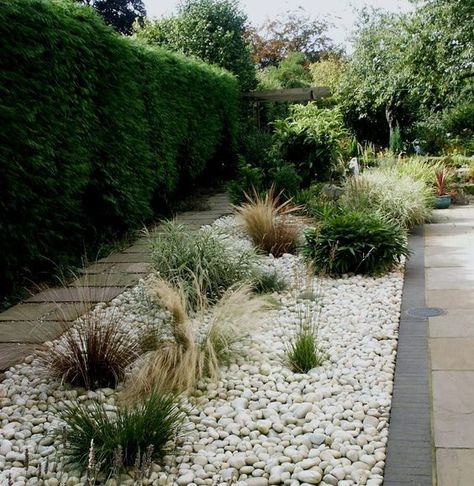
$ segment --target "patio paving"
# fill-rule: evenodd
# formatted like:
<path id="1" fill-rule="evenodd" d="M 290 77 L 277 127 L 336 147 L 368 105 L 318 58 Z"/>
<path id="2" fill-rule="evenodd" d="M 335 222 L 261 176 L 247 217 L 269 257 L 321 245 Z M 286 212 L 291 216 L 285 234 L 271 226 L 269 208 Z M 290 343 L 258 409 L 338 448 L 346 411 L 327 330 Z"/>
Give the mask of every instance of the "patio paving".
<path id="1" fill-rule="evenodd" d="M 432 404 L 433 439 L 436 456 L 436 478 L 438 486 L 472 486 L 474 482 L 474 206 L 459 207 L 454 207 L 448 210 L 436 211 L 433 223 L 425 226 L 425 253 L 426 305 L 444 308 L 445 315 L 429 318 L 429 342 L 431 358 Z"/>
<path id="2" fill-rule="evenodd" d="M 108 302 L 128 288 L 134 285 L 150 270 L 150 244 L 154 234 L 160 231 L 159 224 L 122 251 L 114 253 L 84 268 L 78 278 L 61 287 L 45 289 L 0 314 L 0 372 L 19 362 L 45 341 L 58 337 L 66 326 L 89 310 L 98 302 Z M 175 216 L 178 222 L 190 228 L 195 229 L 211 223 L 223 215 L 230 213 L 231 206 L 226 194 L 216 194 L 208 198 L 208 210 L 183 212 Z"/>

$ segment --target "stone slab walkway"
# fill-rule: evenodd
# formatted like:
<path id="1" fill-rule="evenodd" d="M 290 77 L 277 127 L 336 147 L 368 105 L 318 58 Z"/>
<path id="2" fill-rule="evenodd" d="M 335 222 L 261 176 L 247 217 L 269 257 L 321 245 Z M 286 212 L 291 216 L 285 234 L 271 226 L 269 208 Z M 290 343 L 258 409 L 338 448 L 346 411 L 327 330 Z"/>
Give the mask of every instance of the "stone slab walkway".
<path id="1" fill-rule="evenodd" d="M 429 318 L 429 343 L 431 359 L 432 399 L 432 416 L 436 462 L 437 486 L 474 486 L 474 206 L 455 207 L 448 210 L 436 211 L 433 223 L 425 226 L 425 255 L 426 305 L 444 309 L 445 315 Z"/>
<path id="2" fill-rule="evenodd" d="M 12 307 L 0 314 L 0 372 L 20 361 L 34 350 L 39 344 L 57 337 L 62 331 L 64 327 L 86 312 L 99 302 L 109 302 L 127 288 L 136 284 L 141 277 L 148 273 L 150 261 L 150 243 L 154 235 L 159 229 L 159 225 L 136 241 L 127 249 L 110 255 L 83 269 L 77 278 L 64 287 L 50 288 L 33 295 L 27 300 Z M 209 224 L 231 211 L 231 205 L 226 194 L 217 194 L 208 198 L 208 211 L 190 211 L 178 214 L 175 219 L 180 223 L 194 229 Z"/>

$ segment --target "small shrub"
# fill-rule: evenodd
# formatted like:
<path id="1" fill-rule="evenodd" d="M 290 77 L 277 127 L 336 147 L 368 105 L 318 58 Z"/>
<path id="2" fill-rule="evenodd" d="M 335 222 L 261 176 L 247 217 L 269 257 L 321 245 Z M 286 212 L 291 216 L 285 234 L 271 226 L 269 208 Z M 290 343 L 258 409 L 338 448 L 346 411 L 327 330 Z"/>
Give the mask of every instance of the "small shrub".
<path id="1" fill-rule="evenodd" d="M 330 176 L 332 163 L 336 162 L 341 154 L 341 143 L 348 135 L 343 122 L 342 114 L 336 109 L 320 109 L 313 102 L 306 105 L 295 104 L 291 107 L 289 117 L 274 122 L 275 131 L 274 136 L 274 151 L 281 158 L 289 163 L 293 163 L 303 180 L 328 180 Z"/>
<path id="2" fill-rule="evenodd" d="M 271 272 L 261 272 L 255 275 L 253 282 L 252 290 L 258 294 L 267 294 L 275 292 L 281 292 L 287 289 L 288 285 L 286 281 L 281 277 L 279 275 L 275 270 Z"/>
<path id="3" fill-rule="evenodd" d="M 404 232 L 399 225 L 386 219 L 382 215 L 375 213 L 370 214 L 359 211 L 349 211 L 333 214 L 324 221 L 319 229 L 312 229 L 306 232 L 306 244 L 303 251 L 306 257 L 314 266 L 315 270 L 332 275 L 339 275 L 347 273 L 353 273 L 373 275 L 379 275 L 388 271 L 399 261 L 402 256 L 408 256 L 407 242 Z"/>
<path id="4" fill-rule="evenodd" d="M 187 230 L 184 226 L 171 222 L 163 223 L 162 231 L 158 235 L 152 245 L 152 265 L 161 277 L 169 281 L 184 292 L 189 310 L 195 310 L 216 302 L 226 290 L 237 283 L 249 280 L 251 276 L 254 253 L 250 251 L 239 251 L 230 249 L 219 235 L 209 229 L 202 229 L 198 231 Z"/>
<path id="5" fill-rule="evenodd" d="M 403 141 L 402 139 L 400 127 L 398 123 L 397 123 L 395 128 L 392 130 L 390 134 L 389 145 L 390 152 L 394 154 L 397 154 L 403 151 Z"/>
<path id="6" fill-rule="evenodd" d="M 302 183 L 302 178 L 298 173 L 294 165 L 280 162 L 270 169 L 270 177 L 271 183 L 275 188 L 276 192 L 286 199 L 289 199 L 295 196 L 298 192 Z"/>
<path id="7" fill-rule="evenodd" d="M 298 331 L 288 346 L 286 357 L 286 363 L 295 373 L 306 373 L 310 370 L 322 364 L 326 358 L 326 354 L 317 346 L 317 322 L 312 315 L 300 316 L 300 322 Z"/>
<path id="8" fill-rule="evenodd" d="M 289 218 L 289 215 L 302 208 L 290 206 L 290 201 L 279 203 L 279 196 L 275 195 L 275 190 L 273 186 L 264 196 L 260 196 L 254 189 L 253 197 L 247 196 L 247 202 L 236 208 L 236 213 L 243 224 L 246 232 L 256 247 L 267 254 L 270 253 L 276 257 L 280 257 L 285 253 L 293 253 L 297 247 L 300 232 L 300 228 L 296 221 Z"/>
<path id="9" fill-rule="evenodd" d="M 138 462 L 145 454 L 149 454 L 151 460 L 159 460 L 168 452 L 169 442 L 180 433 L 185 416 L 181 410 L 176 396 L 172 394 L 160 394 L 153 390 L 146 399 L 132 407 L 124 406 L 118 406 L 113 414 L 107 411 L 103 405 L 97 402 L 77 404 L 67 407 L 62 416 L 67 428 L 63 432 L 66 440 L 64 452 L 67 462 L 80 467 L 86 469 L 91 458 L 93 458 L 99 470 L 108 471 L 117 469 L 117 456 L 120 455 L 119 462 L 125 467 L 132 466 Z"/>
<path id="10" fill-rule="evenodd" d="M 138 337 L 130 330 L 121 324 L 116 313 L 110 313 L 103 317 L 92 314 L 87 314 L 79 319 L 77 325 L 70 327 L 65 324 L 63 333 L 59 339 L 39 354 L 40 359 L 53 378 L 63 381 L 77 387 L 83 387 L 90 390 L 107 387 L 115 388 L 124 377 L 126 368 L 139 356 L 140 346 Z"/>
<path id="11" fill-rule="evenodd" d="M 251 165 L 241 158 L 240 159 L 237 172 L 235 179 L 228 184 L 227 189 L 230 199 L 233 204 L 239 204 L 245 200 L 245 194 L 250 193 L 253 189 L 260 191 L 263 187 L 263 180 L 264 178 L 262 169 Z"/>

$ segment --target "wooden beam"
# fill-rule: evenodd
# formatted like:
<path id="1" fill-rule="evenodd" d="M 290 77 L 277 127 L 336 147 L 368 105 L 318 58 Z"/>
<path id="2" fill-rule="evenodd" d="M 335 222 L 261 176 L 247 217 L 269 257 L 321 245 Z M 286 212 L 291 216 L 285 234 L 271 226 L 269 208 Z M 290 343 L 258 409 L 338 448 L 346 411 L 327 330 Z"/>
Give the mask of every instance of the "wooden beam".
<path id="1" fill-rule="evenodd" d="M 242 94 L 244 97 L 258 101 L 271 101 L 280 102 L 303 101 L 311 101 L 327 97 L 331 95 L 331 91 L 326 87 L 309 87 L 307 88 L 297 88 L 276 90 L 254 91 Z"/>

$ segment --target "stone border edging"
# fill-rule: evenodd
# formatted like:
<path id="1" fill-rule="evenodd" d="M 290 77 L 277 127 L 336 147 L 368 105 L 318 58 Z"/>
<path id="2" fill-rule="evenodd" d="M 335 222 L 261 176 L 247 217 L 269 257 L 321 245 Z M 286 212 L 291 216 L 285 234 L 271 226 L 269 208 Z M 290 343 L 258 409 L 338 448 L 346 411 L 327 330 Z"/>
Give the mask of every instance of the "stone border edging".
<path id="1" fill-rule="evenodd" d="M 398 344 L 388 438 L 386 463 L 384 475 L 384 486 L 433 486 L 433 450 L 431 425 L 430 372 L 428 337 L 428 319 L 412 317 L 407 314 L 407 310 L 418 307 L 425 307 L 424 237 L 423 225 L 415 228 L 409 239 L 409 246 L 412 253 L 411 258 L 407 261 L 402 300 Z"/>

